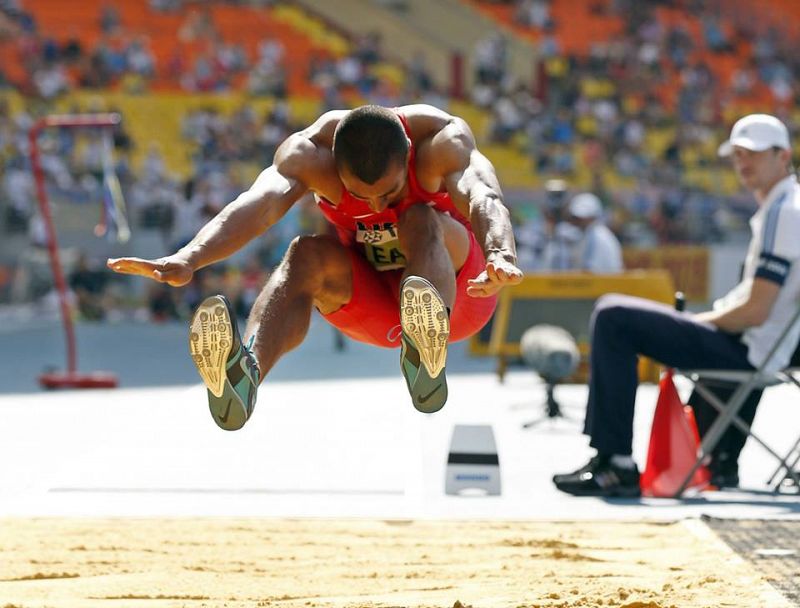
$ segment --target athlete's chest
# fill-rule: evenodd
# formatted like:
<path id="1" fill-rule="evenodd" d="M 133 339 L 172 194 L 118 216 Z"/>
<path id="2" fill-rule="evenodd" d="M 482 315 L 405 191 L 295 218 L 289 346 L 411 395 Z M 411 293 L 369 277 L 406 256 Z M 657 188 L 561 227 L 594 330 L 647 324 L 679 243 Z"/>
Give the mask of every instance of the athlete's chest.
<path id="1" fill-rule="evenodd" d="M 342 187 L 337 204 L 322 197 L 317 197 L 318 206 L 325 217 L 339 229 L 345 231 L 350 241 L 359 244 L 367 260 L 378 270 L 390 270 L 404 267 L 406 261 L 400 245 L 398 230 L 399 219 L 406 208 L 418 204 L 428 204 L 446 211 L 450 210 L 449 198 L 446 193 L 432 194 L 423 192 L 414 184 L 407 184 L 402 198 L 383 210 L 377 212 L 365 201 L 355 198 Z"/>

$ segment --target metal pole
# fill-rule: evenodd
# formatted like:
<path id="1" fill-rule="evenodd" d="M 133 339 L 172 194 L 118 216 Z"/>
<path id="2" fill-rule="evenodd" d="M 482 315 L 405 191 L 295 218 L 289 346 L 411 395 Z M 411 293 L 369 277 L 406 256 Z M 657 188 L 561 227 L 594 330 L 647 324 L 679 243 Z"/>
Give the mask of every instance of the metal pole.
<path id="1" fill-rule="evenodd" d="M 29 131 L 30 158 L 35 184 L 37 197 L 47 236 L 47 247 L 56 288 L 58 294 L 60 309 L 65 335 L 67 354 L 67 373 L 74 374 L 77 369 L 77 357 L 74 327 L 67 297 L 67 287 L 59 256 L 56 232 L 46 191 L 44 173 L 41 166 L 38 138 L 42 130 L 47 127 L 109 127 L 118 124 L 121 119 L 120 114 L 107 114 L 83 115 L 52 115 L 37 120 Z"/>
<path id="2" fill-rule="evenodd" d="M 38 144 L 38 137 L 42 129 L 47 126 L 46 119 L 39 119 L 29 131 L 30 157 L 35 183 L 37 197 L 47 236 L 47 248 L 55 284 L 57 290 L 61 314 L 65 335 L 67 354 L 67 370 L 70 374 L 76 371 L 76 347 L 73 322 L 68 303 L 66 285 L 59 256 L 56 234 L 45 187 L 45 178 L 41 165 Z"/>

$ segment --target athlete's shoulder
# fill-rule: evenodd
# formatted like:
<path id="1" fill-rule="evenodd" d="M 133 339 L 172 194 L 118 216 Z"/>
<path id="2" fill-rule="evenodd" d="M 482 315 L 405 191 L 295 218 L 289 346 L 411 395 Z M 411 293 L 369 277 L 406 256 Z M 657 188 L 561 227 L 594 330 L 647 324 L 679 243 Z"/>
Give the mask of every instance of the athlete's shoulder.
<path id="1" fill-rule="evenodd" d="M 318 119 L 301 132 L 310 139 L 328 147 L 332 146 L 333 136 L 336 128 L 339 123 L 349 112 L 349 110 L 331 110 L 320 115 Z"/>
<path id="2" fill-rule="evenodd" d="M 311 170 L 318 169 L 320 164 L 327 165 L 331 157 L 331 149 L 333 145 L 333 134 L 342 117 L 347 114 L 347 110 L 334 110 L 323 114 L 308 126 L 289 135 L 279 147 L 275 154 L 275 163 L 279 168 L 305 170 Z"/>
<path id="3" fill-rule="evenodd" d="M 430 105 L 424 104 L 413 104 L 396 108 L 395 111 L 404 118 L 411 133 L 411 137 L 415 144 L 430 138 L 454 122 L 455 117 L 445 111 Z"/>
<path id="4" fill-rule="evenodd" d="M 429 136 L 415 143 L 418 156 L 418 168 L 422 170 L 427 169 L 444 175 L 469 165 L 471 155 L 476 148 L 476 143 L 471 130 L 464 120 L 454 115 L 446 114 L 448 120 L 443 120 Z"/>
<path id="5" fill-rule="evenodd" d="M 423 120 L 437 120 L 445 122 L 453 118 L 451 114 L 441 109 L 429 104 L 410 104 L 402 106 L 396 108 L 396 111 L 410 120 L 414 120 L 418 119 Z"/>

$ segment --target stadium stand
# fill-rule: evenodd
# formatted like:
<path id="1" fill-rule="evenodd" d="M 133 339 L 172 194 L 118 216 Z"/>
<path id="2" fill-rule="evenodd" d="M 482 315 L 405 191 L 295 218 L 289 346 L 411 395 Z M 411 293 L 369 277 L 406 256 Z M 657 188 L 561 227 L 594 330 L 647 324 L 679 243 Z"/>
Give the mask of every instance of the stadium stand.
<path id="1" fill-rule="evenodd" d="M 767 0 L 756 11 L 747 0 L 698 0 L 575 0 L 523 0 L 504 2 L 481 0 L 328 1 L 323 0 L 214 2 L 173 0 L 85 0 L 65 11 L 60 0 L 0 1 L 0 126 L 5 172 L 2 199 L 3 230 L 19 230 L 36 216 L 24 202 L 26 171 L 24 130 L 34 117 L 50 112 L 117 110 L 124 116 L 124 130 L 116 134 L 118 165 L 126 195 L 137 217 L 144 217 L 152 197 L 179 209 L 189 189 L 205 214 L 212 213 L 268 163 L 281 138 L 326 109 L 372 102 L 390 105 L 419 101 L 433 103 L 466 118 L 497 170 L 512 205 L 524 218 L 548 178 L 564 178 L 575 188 L 591 188 L 605 200 L 613 228 L 626 245 L 665 242 L 706 243 L 724 239 L 744 228 L 750 207 L 727 166 L 716 159 L 716 146 L 737 114 L 756 110 L 777 113 L 796 132 L 797 62 L 791 43 L 800 9 L 790 0 Z M 96 142 L 78 134 L 71 140 L 49 139 L 49 187 L 65 200 L 84 201 L 94 196 L 85 156 Z M 178 238 L 175 226 L 166 226 L 167 239 Z"/>

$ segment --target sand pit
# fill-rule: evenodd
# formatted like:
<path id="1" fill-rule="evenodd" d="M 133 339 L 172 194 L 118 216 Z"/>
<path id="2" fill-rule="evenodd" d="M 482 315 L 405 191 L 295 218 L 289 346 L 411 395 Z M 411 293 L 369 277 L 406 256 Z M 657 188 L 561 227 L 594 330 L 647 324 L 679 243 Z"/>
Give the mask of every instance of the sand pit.
<path id="1" fill-rule="evenodd" d="M 711 534 L 682 523 L 564 522 L 473 522 L 250 519 L 6 519 L 0 520 L 0 608 L 191 607 L 355 607 L 380 606 L 500 608 L 571 607 L 664 608 L 770 606 L 786 605 L 754 570 L 726 550 Z"/>

